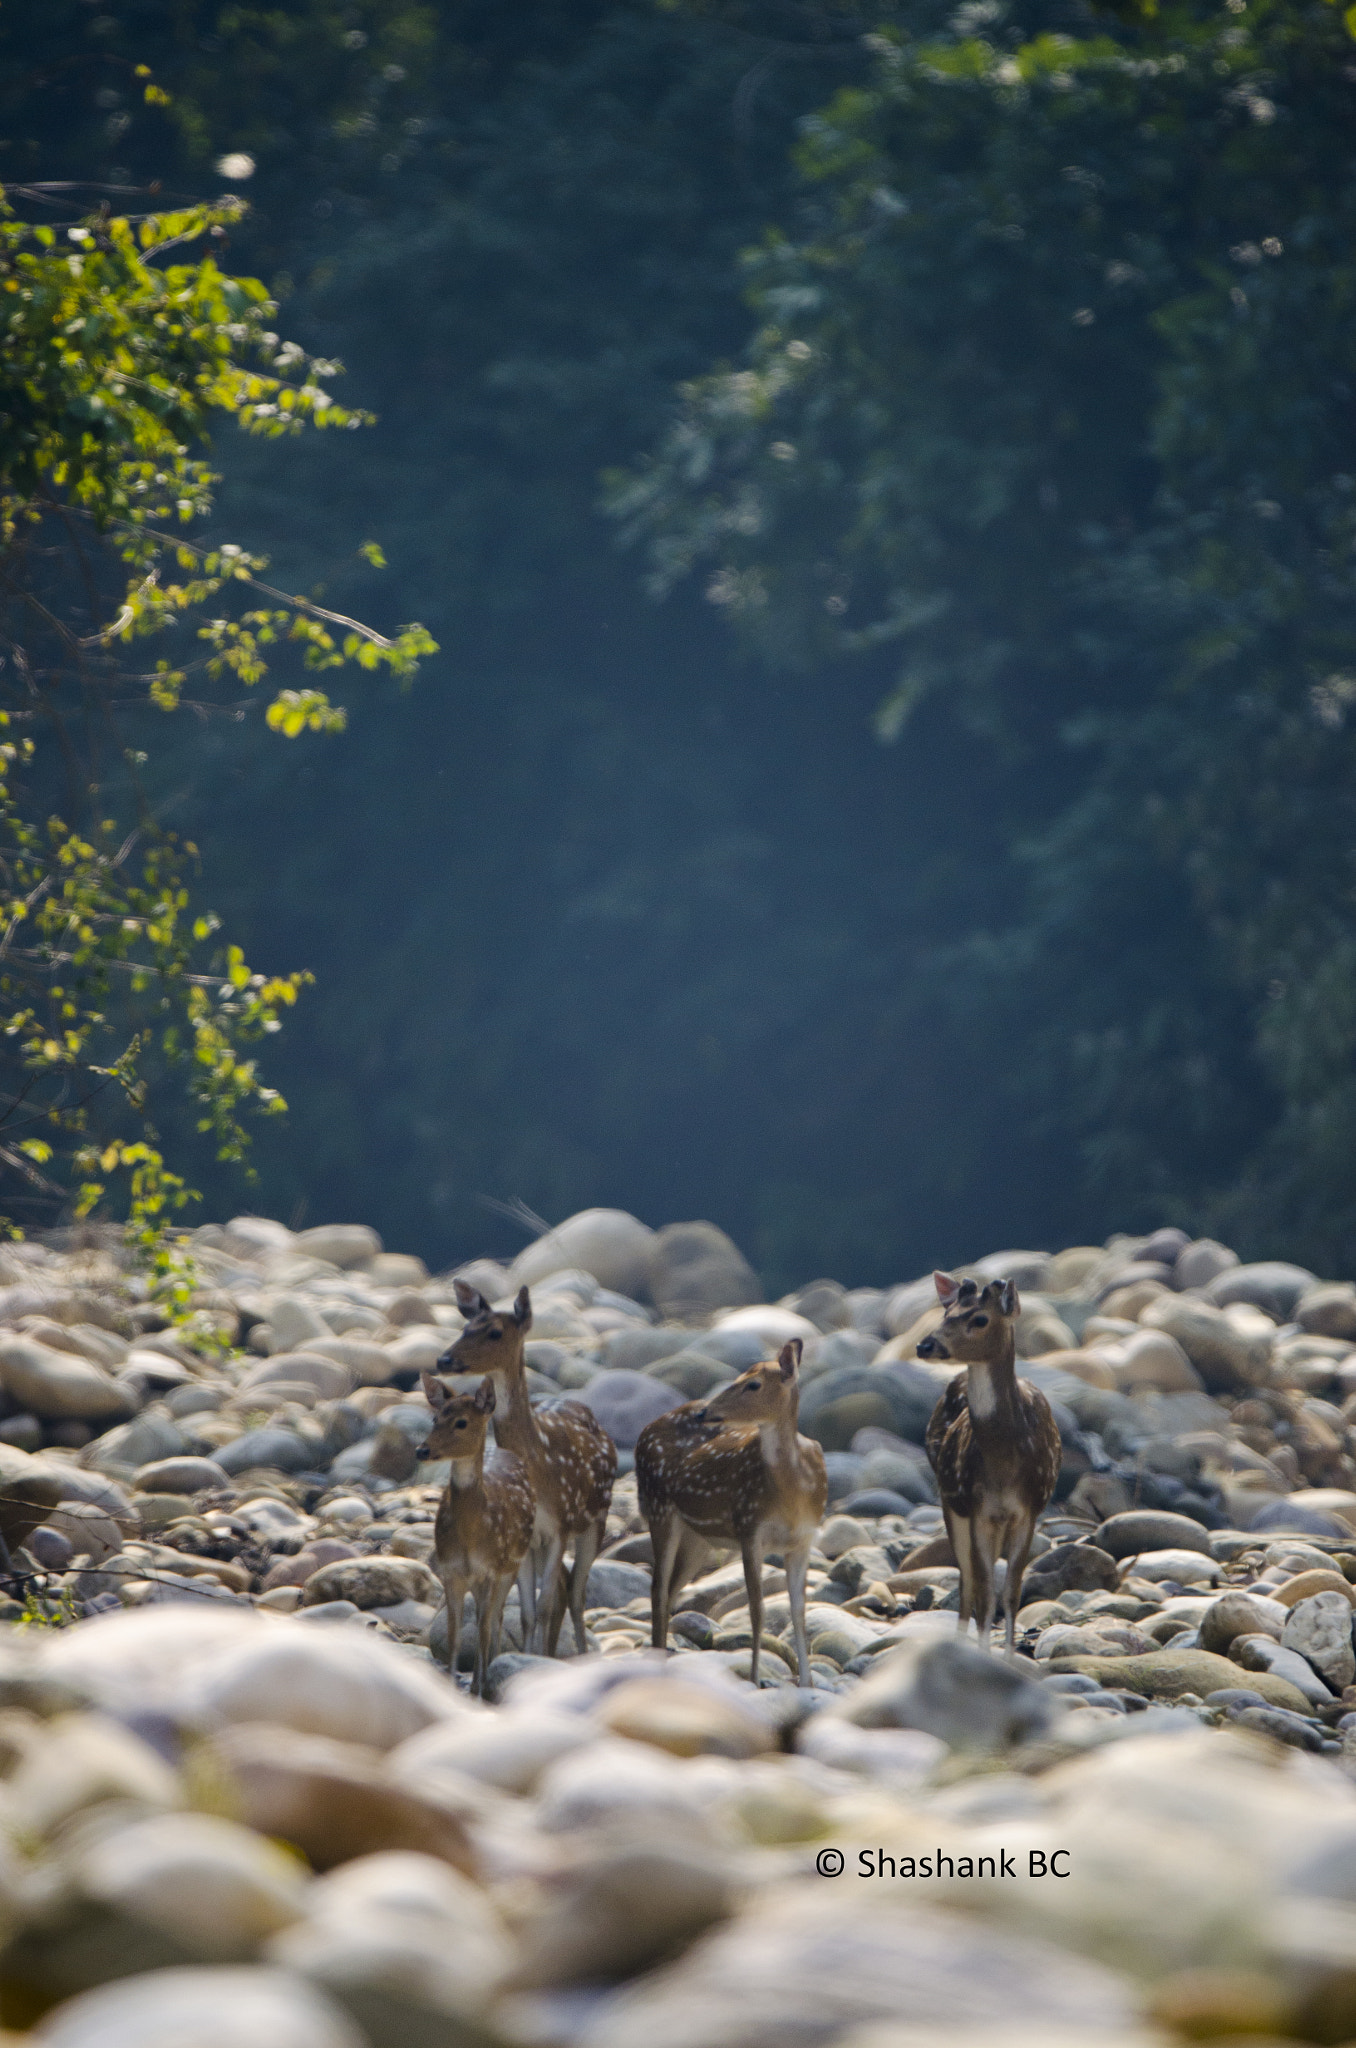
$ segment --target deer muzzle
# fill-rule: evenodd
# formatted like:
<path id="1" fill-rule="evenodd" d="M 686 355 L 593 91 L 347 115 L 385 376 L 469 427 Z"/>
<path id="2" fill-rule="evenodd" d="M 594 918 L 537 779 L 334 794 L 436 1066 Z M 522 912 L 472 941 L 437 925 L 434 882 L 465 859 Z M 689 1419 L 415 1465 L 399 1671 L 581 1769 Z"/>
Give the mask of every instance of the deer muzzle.
<path id="1" fill-rule="evenodd" d="M 931 1334 L 921 1339 L 916 1348 L 917 1357 L 931 1359 L 948 1360 L 951 1355 L 942 1340 L 936 1334 Z"/>

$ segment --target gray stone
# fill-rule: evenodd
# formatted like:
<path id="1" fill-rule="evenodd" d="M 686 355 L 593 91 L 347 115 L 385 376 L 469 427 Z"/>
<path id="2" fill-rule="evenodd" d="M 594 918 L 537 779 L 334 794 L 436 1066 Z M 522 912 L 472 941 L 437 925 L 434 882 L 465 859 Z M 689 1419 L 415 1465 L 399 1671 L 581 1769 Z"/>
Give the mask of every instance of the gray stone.
<path id="1" fill-rule="evenodd" d="M 586 1609 L 596 1607 L 614 1609 L 625 1607 L 632 1601 L 641 1598 L 649 1599 L 651 1588 L 651 1574 L 640 1566 L 611 1559 L 605 1559 L 594 1563 L 588 1577 L 585 1602 Z"/>
<path id="2" fill-rule="evenodd" d="M 1356 1342 L 1356 1287 L 1348 1282 L 1317 1285 L 1309 1289 L 1300 1299 L 1294 1312 L 1295 1319 L 1307 1333 Z"/>
<path id="3" fill-rule="evenodd" d="M 997 1749 L 1040 1736 L 1050 1728 L 1054 1713 L 1050 1697 L 1040 1684 L 975 1644 L 954 1640 L 936 1640 L 917 1646 L 908 1643 L 881 1654 L 855 1691 L 825 1711 L 864 1728 L 916 1728 L 937 1736 L 956 1749 Z"/>
<path id="4" fill-rule="evenodd" d="M 1271 1336 L 1256 1336 L 1240 1329 L 1213 1304 L 1168 1293 L 1153 1299 L 1139 1318 L 1144 1326 L 1164 1330 L 1181 1346 L 1210 1393 L 1244 1393 L 1270 1379 Z"/>
<path id="5" fill-rule="evenodd" d="M 507 1690 L 514 1680 L 524 1673 L 536 1670 L 550 1670 L 555 1660 L 526 1652 L 502 1652 L 491 1664 L 486 1675 L 484 1691 L 486 1699 L 493 1703 L 503 1699 Z"/>
<path id="6" fill-rule="evenodd" d="M 1190 1242 L 1187 1233 L 1179 1228 L 1170 1226 L 1159 1229 L 1146 1239 L 1140 1248 L 1139 1257 L 1143 1260 L 1160 1263 L 1169 1267 L 1175 1267 L 1177 1260 Z"/>
<path id="7" fill-rule="evenodd" d="M 304 1350 L 278 1352 L 246 1373 L 238 1386 L 242 1395 L 283 1382 L 311 1386 L 322 1400 L 340 1400 L 352 1391 L 358 1380 L 353 1369 L 323 1352 Z M 322 1341 L 329 1341 L 327 1331 Z"/>
<path id="8" fill-rule="evenodd" d="M 908 1481 L 914 1489 L 908 1494 L 887 1487 L 872 1487 L 850 1494 L 842 1503 L 843 1511 L 852 1515 L 873 1518 L 888 1516 L 907 1516 L 913 1507 L 928 1502 L 936 1496 L 927 1493 L 916 1479 Z"/>
<path id="9" fill-rule="evenodd" d="M 1252 1303 L 1280 1322 L 1289 1321 L 1302 1296 L 1316 1285 L 1316 1276 L 1306 1269 L 1281 1261 L 1267 1261 L 1233 1267 L 1218 1275 L 1206 1288 L 1207 1298 L 1220 1308 L 1238 1302 Z"/>
<path id="10" fill-rule="evenodd" d="M 1210 1239 L 1199 1239 L 1188 1244 L 1180 1250 L 1174 1264 L 1171 1285 L 1178 1290 L 1205 1288 L 1222 1273 L 1239 1265 L 1237 1255 L 1230 1249 Z"/>
<path id="11" fill-rule="evenodd" d="M 115 1427 L 99 1438 L 84 1454 L 86 1462 L 97 1469 L 113 1466 L 137 1469 L 148 1463 L 185 1454 L 189 1448 L 184 1433 L 161 1404 L 153 1404 L 132 1422 Z"/>
<path id="12" fill-rule="evenodd" d="M 650 1249 L 648 1276 L 650 1295 L 663 1316 L 676 1320 L 691 1320 L 724 1308 L 757 1303 L 763 1294 L 758 1278 L 731 1239 L 713 1223 L 702 1221 L 667 1225 L 654 1236 Z"/>
<path id="13" fill-rule="evenodd" d="M 33 2037 L 35 2048 L 180 2048 L 190 2040 L 195 2048 L 350 2048 L 364 2048 L 365 2038 L 328 1995 L 289 1972 L 250 1965 L 223 1967 L 162 1968 L 107 1983 L 67 2001 L 48 2014 Z"/>
<path id="14" fill-rule="evenodd" d="M 155 1461 L 137 1469 L 134 1482 L 141 1491 L 192 1494 L 225 1486 L 229 1483 L 229 1476 L 224 1467 L 212 1459 L 194 1456 L 183 1456 Z"/>
<path id="15" fill-rule="evenodd" d="M 1248 1524 L 1249 1531 L 1261 1533 L 1287 1533 L 1352 1540 L 1352 1531 L 1333 1515 L 1288 1499 L 1275 1499 L 1269 1501 L 1253 1515 Z"/>
<path id="16" fill-rule="evenodd" d="M 886 1448 L 878 1448 L 867 1452 L 860 1483 L 863 1489 L 886 1488 L 904 1496 L 911 1504 L 930 1504 L 937 1499 L 936 1485 L 924 1453 L 912 1456 Z"/>
<path id="17" fill-rule="evenodd" d="M 274 1297 L 268 1317 L 270 1355 L 304 1351 L 311 1342 L 324 1340 L 334 1333 L 313 1303 L 301 1295 L 281 1294 Z"/>
<path id="18" fill-rule="evenodd" d="M 768 1348 L 761 1335 L 747 1328 L 713 1329 L 690 1336 L 687 1347 L 726 1365 L 734 1373 L 739 1373 L 768 1356 Z"/>
<path id="19" fill-rule="evenodd" d="M 1097 1543 L 1070 1542 L 1057 1545 L 1034 1562 L 1025 1575 L 1022 1592 L 1024 1605 L 1040 1599 L 1056 1599 L 1066 1591 L 1112 1590 L 1119 1584 L 1119 1574 L 1115 1557 Z"/>
<path id="20" fill-rule="evenodd" d="M 647 1375 L 676 1390 L 684 1401 L 704 1398 L 714 1389 L 727 1384 L 735 1377 L 733 1369 L 702 1351 L 688 1349 L 647 1367 Z"/>
<path id="21" fill-rule="evenodd" d="M 579 1268 L 592 1276 L 599 1285 L 635 1300 L 649 1292 L 656 1234 L 627 1211 L 597 1208 L 576 1213 L 523 1249 L 510 1270 L 508 1292 L 515 1292 L 520 1285 L 533 1286 L 558 1271 Z"/>
<path id="22" fill-rule="evenodd" d="M 824 1455 L 828 1479 L 828 1500 L 831 1505 L 861 1488 L 861 1475 L 865 1462 L 865 1458 L 849 1451 L 826 1451 Z"/>
<path id="23" fill-rule="evenodd" d="M 601 1373 L 572 1398 L 588 1407 L 619 1448 L 633 1449 L 641 1430 L 650 1421 L 682 1403 L 680 1392 L 647 1375 L 620 1370 Z"/>
<path id="24" fill-rule="evenodd" d="M 811 1283 L 781 1304 L 805 1317 L 824 1333 L 851 1326 L 851 1316 L 847 1291 L 838 1281 L 822 1280 Z"/>
<path id="25" fill-rule="evenodd" d="M 645 1974 L 602 2003 L 576 2039 L 580 2048 L 807 2048 L 857 2039 L 973 2043 L 1014 2037 L 1013 2015 L 1032 2041 L 1097 2042 L 1109 2048 L 1138 2037 L 1136 2001 L 1121 1978 L 1029 1934 L 1004 1934 L 977 1916 L 894 1895 L 874 1899 L 867 1884 L 834 1888 L 812 1883 L 782 1888 L 700 1942 L 670 1968 Z"/>
<path id="26" fill-rule="evenodd" d="M 1299 1652 L 1337 1694 L 1356 1679 L 1356 1653 L 1353 1648 L 1351 1604 L 1345 1593 L 1325 1590 L 1295 1604 L 1285 1625 L 1281 1639 L 1284 1648 Z"/>
<path id="27" fill-rule="evenodd" d="M 331 1224 L 312 1227 L 297 1234 L 293 1240 L 294 1250 L 347 1271 L 363 1267 L 383 1251 L 382 1242 L 377 1232 L 368 1226 L 360 1224 Z"/>
<path id="28" fill-rule="evenodd" d="M 442 1585 L 429 1567 L 418 1560 L 379 1555 L 342 1559 L 321 1567 L 308 1578 L 303 1589 L 303 1606 L 312 1608 L 333 1601 L 350 1601 L 364 1611 L 398 1605 L 409 1600 L 434 1605 L 442 1599 Z"/>
<path id="29" fill-rule="evenodd" d="M 990 1253 L 965 1270 L 982 1281 L 1012 1280 L 1020 1290 L 1040 1290 L 1044 1284 L 1051 1261 L 1049 1253 L 1019 1250 Z"/>
<path id="30" fill-rule="evenodd" d="M 906 1334 L 927 1310 L 937 1306 L 938 1299 L 934 1280 L 930 1274 L 894 1289 L 887 1297 L 883 1317 L 886 1332 L 892 1337 Z"/>
<path id="31" fill-rule="evenodd" d="M 639 1325 L 635 1327 L 610 1332 L 603 1340 L 601 1354 L 602 1368 L 645 1371 L 658 1362 L 678 1355 L 687 1349 L 690 1333 L 683 1329 Z"/>
<path id="32" fill-rule="evenodd" d="M 0 1385 L 19 1407 L 44 1419 L 102 1421 L 134 1415 L 137 1403 L 104 1368 L 71 1352 L 60 1350 L 16 1333 L 0 1334 Z"/>
<path id="33" fill-rule="evenodd" d="M 214 1461 L 232 1476 L 255 1467 L 269 1467 L 283 1472 L 302 1471 L 313 1467 L 315 1450 L 292 1431 L 280 1425 L 269 1424 L 247 1432 L 216 1451 Z"/>
<path id="34" fill-rule="evenodd" d="M 1223 1595 L 1206 1610 L 1199 1624 L 1199 1638 L 1202 1649 L 1218 1654 L 1226 1654 L 1235 1638 L 1247 1635 L 1267 1635 L 1280 1642 L 1290 1611 L 1261 1594 L 1248 1592 L 1240 1589 Z"/>
<path id="35" fill-rule="evenodd" d="M 1230 1646 L 1229 1659 L 1244 1669 L 1286 1681 L 1311 1704 L 1320 1705 L 1330 1703 L 1335 1695 L 1304 1655 L 1277 1642 L 1267 1634 L 1237 1636 Z"/>
<path id="36" fill-rule="evenodd" d="M 1208 1533 L 1201 1524 L 1186 1516 L 1166 1511 L 1133 1509 L 1111 1517 L 1099 1527 L 1096 1537 L 1097 1545 L 1113 1558 L 1122 1559 L 1151 1551 L 1181 1549 L 1212 1555 Z"/>

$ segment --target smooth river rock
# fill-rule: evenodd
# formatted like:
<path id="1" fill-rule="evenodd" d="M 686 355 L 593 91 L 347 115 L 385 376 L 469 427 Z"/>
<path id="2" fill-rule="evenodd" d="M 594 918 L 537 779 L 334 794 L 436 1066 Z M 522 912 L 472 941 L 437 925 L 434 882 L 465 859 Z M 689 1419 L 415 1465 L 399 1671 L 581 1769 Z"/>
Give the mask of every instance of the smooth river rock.
<path id="1" fill-rule="evenodd" d="M 1075 1656 L 1051 1659 L 1052 1672 L 1079 1672 L 1098 1681 L 1100 1685 L 1132 1691 L 1152 1700 L 1171 1701 L 1189 1692 L 1203 1699 L 1210 1693 L 1238 1686 L 1240 1665 L 1200 1648 L 1174 1650 L 1171 1646 L 1150 1654 L 1115 1658 Z M 1307 1711 L 1308 1697 L 1287 1679 L 1259 1670 L 1247 1682 L 1269 1703 L 1302 1714 Z"/>

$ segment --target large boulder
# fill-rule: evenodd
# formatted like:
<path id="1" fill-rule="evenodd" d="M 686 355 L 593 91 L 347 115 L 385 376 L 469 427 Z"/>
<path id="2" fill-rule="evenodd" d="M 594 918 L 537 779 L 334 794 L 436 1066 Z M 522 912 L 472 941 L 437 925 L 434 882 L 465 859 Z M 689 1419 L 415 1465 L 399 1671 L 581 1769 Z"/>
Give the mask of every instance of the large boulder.
<path id="1" fill-rule="evenodd" d="M 1118 1657 L 1074 1655 L 1051 1658 L 1049 1667 L 1052 1673 L 1075 1672 L 1095 1679 L 1100 1685 L 1137 1693 L 1151 1700 L 1172 1701 L 1189 1692 L 1204 1700 L 1210 1693 L 1239 1687 L 1239 1666 L 1228 1659 L 1199 1648 L 1174 1649 L 1171 1645 L 1151 1653 Z M 1287 1680 L 1266 1670 L 1253 1673 L 1246 1683 L 1269 1704 L 1302 1714 L 1308 1712 L 1307 1696 Z"/>
<path id="2" fill-rule="evenodd" d="M 1165 1293 L 1152 1300 L 1143 1311 L 1140 1319 L 1146 1327 L 1164 1331 L 1178 1343 L 1210 1393 L 1241 1393 L 1270 1380 L 1272 1342 L 1269 1336 L 1255 1335 L 1238 1327 L 1221 1309 L 1207 1302 Z"/>
<path id="3" fill-rule="evenodd" d="M 997 1749 L 1040 1736 L 1049 1729 L 1057 1710 L 1049 1693 L 1038 1682 L 974 1644 L 956 1640 L 937 1640 L 916 1645 L 908 1642 L 882 1654 L 856 1689 L 824 1711 L 862 1728 L 913 1728 L 934 1734 L 956 1749 Z"/>
<path id="4" fill-rule="evenodd" d="M 363 1611 L 395 1606 L 406 1600 L 435 1603 L 442 1599 L 442 1586 L 428 1566 L 417 1560 L 392 1556 L 372 1555 L 338 1560 L 320 1567 L 305 1582 L 303 1603 L 307 1608 L 335 1600 L 348 1600 Z"/>
<path id="5" fill-rule="evenodd" d="M 68 1496 L 65 1469 L 0 1441 L 0 1532 L 9 1546 L 20 1544 Z"/>
<path id="6" fill-rule="evenodd" d="M 0 1385 L 22 1410 L 48 1420 L 119 1421 L 135 1413 L 136 1403 L 103 1367 L 70 1351 L 55 1349 L 18 1333 L 0 1336 Z"/>
<path id="7" fill-rule="evenodd" d="M 649 1292 L 650 1259 L 656 1233 L 632 1215 L 621 1210 L 597 1208 L 578 1212 L 525 1248 L 514 1262 L 509 1277 L 508 1292 L 515 1292 L 520 1285 L 534 1286 L 552 1274 L 569 1269 L 582 1269 L 607 1289 L 636 1300 Z"/>
<path id="8" fill-rule="evenodd" d="M 1278 1322 L 1289 1321 L 1302 1297 L 1316 1285 L 1316 1276 L 1307 1269 L 1278 1260 L 1233 1266 L 1219 1274 L 1206 1289 L 1207 1299 L 1221 1308 L 1233 1303 L 1245 1302 L 1259 1307 Z"/>
<path id="9" fill-rule="evenodd" d="M 664 1316 L 673 1320 L 697 1321 L 719 1310 L 759 1302 L 762 1292 L 757 1276 L 733 1242 L 718 1226 L 706 1221 L 669 1224 L 653 1235 L 648 1262 L 649 1294 Z"/>
<path id="10" fill-rule="evenodd" d="M 1295 1319 L 1305 1332 L 1356 1342 L 1356 1287 L 1349 1282 L 1320 1284 L 1310 1288 L 1300 1299 L 1294 1312 Z"/>
<path id="11" fill-rule="evenodd" d="M 1237 1253 L 1211 1239 L 1200 1239 L 1189 1243 L 1180 1249 L 1173 1267 L 1171 1285 L 1178 1290 L 1205 1288 L 1221 1274 L 1239 1264 Z"/>
<path id="12" fill-rule="evenodd" d="M 32 2039 L 43 2048 L 180 2048 L 189 2040 L 199 2048 L 341 2048 L 362 2048 L 366 2039 L 328 1996 L 289 1971 L 243 1966 L 160 1968 L 107 1983 L 65 2002 L 48 2015 Z"/>
<path id="13" fill-rule="evenodd" d="M 684 1397 L 678 1390 L 647 1374 L 618 1370 L 601 1373 L 571 1397 L 586 1406 L 620 1449 L 632 1449 L 646 1424 L 683 1402 Z"/>
<path id="14" fill-rule="evenodd" d="M 293 1249 L 314 1259 L 321 1260 L 344 1270 L 352 1270 L 365 1266 L 383 1251 L 381 1237 L 370 1226 L 359 1224 L 330 1224 L 313 1227 L 298 1233 L 293 1240 Z"/>

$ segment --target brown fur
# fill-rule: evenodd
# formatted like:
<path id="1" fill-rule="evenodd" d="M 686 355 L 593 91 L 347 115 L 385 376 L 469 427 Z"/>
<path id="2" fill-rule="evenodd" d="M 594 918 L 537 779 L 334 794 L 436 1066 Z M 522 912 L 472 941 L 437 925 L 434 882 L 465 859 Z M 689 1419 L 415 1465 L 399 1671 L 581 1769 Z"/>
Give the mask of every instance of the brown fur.
<path id="1" fill-rule="evenodd" d="M 920 1358 L 954 1359 L 967 1368 L 952 1380 L 935 1409 L 926 1433 L 926 1449 L 937 1479 L 948 1534 L 960 1568 L 960 1629 L 965 1631 L 973 1614 L 982 1644 L 989 1641 L 995 1610 L 994 1568 L 1000 1555 L 1008 1561 L 1003 1601 L 1006 1651 L 1013 1653 L 1021 1587 L 1038 1518 L 1052 1496 L 1062 1460 L 1058 1428 L 1046 1397 L 1015 1374 L 1015 1324 L 1020 1305 L 1012 1282 L 994 1282 L 981 1289 L 975 1281 L 935 1274 L 938 1295 L 946 1312 L 939 1328 L 917 1345 Z"/>
<path id="2" fill-rule="evenodd" d="M 496 1390 L 495 1435 L 498 1446 L 517 1455 L 525 1468 L 536 1500 L 534 1537 L 519 1581 L 526 1645 L 554 1656 L 568 1601 L 578 1651 L 586 1649 L 583 1615 L 587 1576 L 603 1542 L 616 1469 L 616 1447 L 589 1410 L 578 1402 L 537 1414 L 531 1407 L 526 1386 L 523 1344 L 532 1319 L 528 1289 L 521 1289 L 511 1310 L 496 1312 L 478 1291 L 457 1282 L 457 1300 L 468 1321 L 460 1336 L 438 1362 L 438 1374 L 491 1376 Z M 573 1569 L 566 1573 L 564 1555 L 571 1538 L 574 1545 Z"/>
<path id="3" fill-rule="evenodd" d="M 762 1560 L 765 1547 L 780 1549 L 784 1557 L 801 1686 L 811 1684 L 805 1618 L 805 1589 L 808 1552 L 828 1500 L 826 1470 L 820 1445 L 797 1433 L 799 1340 L 792 1340 L 775 1361 L 758 1364 L 705 1402 L 688 1403 L 652 1421 L 640 1434 L 635 1455 L 640 1505 L 650 1527 L 653 1547 L 652 1638 L 656 1647 L 667 1647 L 669 1620 L 676 1596 L 707 1560 L 710 1542 L 738 1542 L 743 1559 L 752 1633 L 752 1677 L 758 1679 L 762 1626 Z"/>
<path id="4" fill-rule="evenodd" d="M 423 1374 L 423 1386 L 435 1417 L 432 1433 L 416 1454 L 421 1459 L 451 1459 L 453 1469 L 438 1509 L 434 1533 L 436 1565 L 446 1591 L 450 1661 L 454 1670 L 465 1597 L 469 1589 L 474 1598 L 477 1627 L 477 1649 L 471 1691 L 482 1695 L 486 1672 L 498 1653 L 504 1605 L 531 1542 L 536 1504 L 526 1469 L 514 1454 L 497 1449 L 486 1459 L 486 1432 L 496 1399 L 492 1381 L 484 1380 L 472 1391 L 453 1393 L 431 1374 Z"/>

